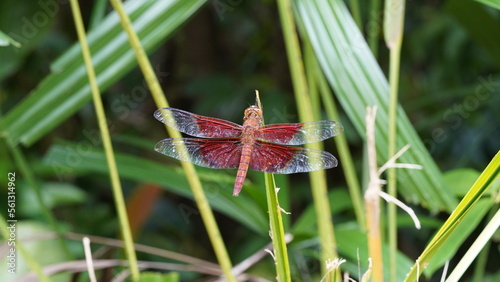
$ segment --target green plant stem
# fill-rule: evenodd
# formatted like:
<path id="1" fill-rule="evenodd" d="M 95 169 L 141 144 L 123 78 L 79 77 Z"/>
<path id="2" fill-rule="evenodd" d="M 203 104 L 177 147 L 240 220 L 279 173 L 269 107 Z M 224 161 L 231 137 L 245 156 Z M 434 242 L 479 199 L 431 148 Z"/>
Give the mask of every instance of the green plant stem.
<path id="1" fill-rule="evenodd" d="M 104 110 L 96 79 L 95 72 L 92 64 L 90 51 L 87 42 L 80 9 L 77 0 L 71 0 L 71 6 L 76 28 L 82 51 L 82 53 L 86 67 L 93 99 L 102 139 L 110 174 L 112 189 L 123 238 L 132 278 L 137 281 L 139 277 L 139 269 L 137 264 L 137 260 L 133 245 L 133 240 L 127 215 L 125 203 L 122 190 L 117 168 Z"/>
<path id="2" fill-rule="evenodd" d="M 73 257 L 68 247 L 63 238 L 62 232 L 54 217 L 44 201 L 41 189 L 37 183 L 23 155 L 21 150 L 18 145 L 11 147 L 11 151 L 14 159 L 23 176 L 28 182 L 31 187 L 35 193 L 36 199 L 44 217 L 58 236 L 57 240 L 60 245 L 61 249 L 68 259 L 70 259 Z"/>
<path id="3" fill-rule="evenodd" d="M 349 0 L 350 8 L 353 18 L 355 21 L 358 27 L 358 28 L 362 30 L 362 22 L 360 9 L 358 0 Z"/>
<path id="4" fill-rule="evenodd" d="M 90 30 L 94 29 L 95 27 L 101 23 L 104 18 L 106 13 L 107 1 L 108 0 L 98 0 L 93 2 L 92 15 L 90 20 L 89 29 Z"/>
<path id="5" fill-rule="evenodd" d="M 397 136 L 396 127 L 397 118 L 396 114 L 397 110 L 399 70 L 400 49 L 401 45 L 397 44 L 390 50 L 390 93 L 389 118 L 389 126 L 388 159 L 396 154 L 396 140 Z M 388 215 L 388 230 L 390 254 L 389 257 L 389 265 L 391 265 L 390 277 L 390 281 L 395 282 L 397 277 L 397 256 L 396 258 L 397 250 L 397 207 L 393 202 L 387 203 Z M 397 197 L 397 177 L 395 168 L 390 168 L 387 175 L 388 179 L 387 184 L 388 194 L 394 197 Z"/>
<path id="6" fill-rule="evenodd" d="M 491 244 L 491 241 L 490 241 L 486 243 L 484 247 L 479 254 L 477 260 L 476 258 L 474 267 L 473 276 L 471 280 L 471 281 L 476 282 L 480 282 L 485 280 L 485 271 L 488 260 L 488 256 Z M 487 217 L 487 221 L 490 222 L 493 217 L 495 213 L 495 211 L 498 211 L 500 206 L 499 204 L 497 204 L 493 206 L 493 207 L 490 211 Z"/>
<path id="7" fill-rule="evenodd" d="M 181 165 L 186 175 L 189 184 L 193 193 L 194 198 L 205 226 L 218 261 L 227 281 L 237 281 L 232 273 L 232 265 L 221 235 L 208 201 L 205 195 L 200 181 L 193 164 L 188 162 L 180 161 Z M 127 34 L 131 45 L 135 53 L 140 68 L 143 73 L 152 95 L 155 102 L 159 108 L 168 107 L 168 103 L 145 51 L 137 35 L 133 29 L 132 23 L 123 8 L 121 1 L 117 0 L 110 0 L 113 7 L 119 16 L 123 27 Z M 171 137 L 182 137 L 179 132 L 169 127 L 166 127 L 168 132 Z"/>
<path id="8" fill-rule="evenodd" d="M 47 282 L 51 281 L 47 275 L 43 271 L 42 267 L 38 263 L 30 254 L 24 247 L 24 245 L 18 240 L 20 239 L 16 237 L 15 245 L 15 249 L 19 251 L 26 262 L 28 268 L 32 270 L 36 275 L 38 279 L 37 281 Z M 11 223 L 6 221 L 0 212 L 0 233 L 5 239 L 6 242 L 10 236 L 9 230 L 7 228 Z M 19 228 L 20 221 L 16 221 L 16 228 Z"/>
<path id="9" fill-rule="evenodd" d="M 311 108 L 313 115 L 313 120 L 318 120 L 322 119 L 321 114 L 321 107 L 320 103 L 321 97 L 318 87 L 319 87 L 318 82 L 316 78 L 315 67 L 315 59 L 312 47 L 307 41 L 303 46 L 304 50 L 304 63 L 307 83 L 307 88 L 309 91 L 311 104 Z"/>
<path id="10" fill-rule="evenodd" d="M 344 174 L 346 178 L 346 180 L 356 217 L 361 230 L 365 230 L 366 226 L 365 215 L 363 207 L 363 202 L 361 194 L 361 188 L 356 173 L 354 165 L 345 134 L 341 134 L 335 137 L 335 142 Z M 328 118 L 336 121 L 340 121 L 340 117 L 332 94 L 327 82 L 313 53 L 312 46 L 309 44 L 305 46 L 311 47 L 310 52 L 305 52 L 306 60 L 313 60 L 312 69 L 313 76 L 318 82 L 318 87 Z"/>
<path id="11" fill-rule="evenodd" d="M 369 250 L 369 256 L 372 260 L 372 273 L 374 282 L 384 282 L 383 268 L 382 245 L 380 218 L 380 198 L 379 193 L 381 189 L 380 187 L 377 164 L 375 137 L 375 130 L 376 108 L 367 107 L 366 120 L 366 132 L 369 174 L 369 180 L 368 187 L 364 194 L 366 215 L 367 221 L 367 238 Z"/>
<path id="12" fill-rule="evenodd" d="M 382 17 L 380 10 L 381 3 L 380 0 L 370 0 L 370 10 L 368 18 L 367 30 L 368 40 L 369 46 L 375 58 L 379 57 L 378 56 L 378 51 L 379 37 L 381 26 L 380 22 Z"/>
<path id="13" fill-rule="evenodd" d="M 291 281 L 289 261 L 288 256 L 283 222 L 281 214 L 282 210 L 279 204 L 274 176 L 273 174 L 268 173 L 264 173 L 266 190 L 266 196 L 268 208 L 270 231 L 270 235 L 272 239 L 274 252 L 273 258 L 275 261 L 277 277 L 277 281 Z M 259 108 L 263 109 L 258 91 L 256 91 L 256 104 Z M 262 117 L 262 122 L 264 125 L 264 117 Z"/>
<path id="14" fill-rule="evenodd" d="M 386 44 L 390 51 L 390 58 L 389 81 L 390 86 L 389 101 L 389 111 L 388 116 L 389 122 L 388 129 L 388 160 L 397 153 L 397 130 L 396 126 L 397 122 L 398 88 L 400 65 L 400 55 L 403 36 L 405 0 L 389 0 L 385 2 L 385 8 L 384 29 L 384 33 Z M 395 204 L 391 202 L 387 204 L 388 212 L 388 224 L 389 258 L 390 272 L 388 281 L 395 282 L 397 278 L 397 208 Z M 395 168 L 389 168 L 387 176 L 388 194 L 397 198 L 397 177 Z"/>
<path id="15" fill-rule="evenodd" d="M 293 16 L 290 0 L 279 0 L 277 1 L 283 33 L 292 80 L 300 118 L 301 121 L 310 121 L 314 119 L 312 111 L 312 107 L 308 95 L 309 93 L 306 80 L 300 47 Z M 326 175 L 324 170 L 310 172 L 311 187 L 318 226 L 319 237 L 321 248 L 321 262 L 322 275 L 326 276 L 327 272 L 326 267 L 326 262 L 337 257 L 333 225 L 330 213 L 331 210 L 327 195 Z M 307 148 L 319 148 L 319 144 L 307 144 Z"/>
<path id="16" fill-rule="evenodd" d="M 500 226 L 500 209 L 498 209 L 487 225 L 479 235 L 471 246 L 468 250 L 463 256 L 459 262 L 446 280 L 446 282 L 461 281 L 462 276 L 472 263 L 479 253 L 491 239 L 493 237 L 494 233 L 498 231 Z"/>
<path id="17" fill-rule="evenodd" d="M 270 233 L 272 238 L 277 275 L 277 281 L 283 282 L 287 281 L 291 281 L 289 262 L 286 243 L 284 230 L 281 213 L 282 212 L 279 205 L 275 183 L 273 175 L 265 172 L 266 194 L 270 224 Z"/>

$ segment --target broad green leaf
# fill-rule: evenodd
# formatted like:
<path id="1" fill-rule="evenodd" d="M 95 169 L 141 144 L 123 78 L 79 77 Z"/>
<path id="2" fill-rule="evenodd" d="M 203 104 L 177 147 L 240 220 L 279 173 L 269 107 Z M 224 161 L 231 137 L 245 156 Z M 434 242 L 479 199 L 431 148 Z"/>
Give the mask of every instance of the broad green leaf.
<path id="1" fill-rule="evenodd" d="M 353 224 L 341 224 L 336 226 L 336 238 L 343 244 L 338 244 L 339 252 L 342 256 L 352 264 L 360 265 L 361 275 L 368 269 L 368 248 L 366 240 L 366 233 L 359 231 L 359 228 Z M 397 256 L 398 265 L 397 268 L 397 281 L 403 281 L 407 271 L 411 266 L 413 262 L 408 257 L 402 253 L 398 251 Z M 382 248 L 384 268 L 384 277 L 388 277 L 389 271 L 392 267 L 389 263 L 389 246 L 383 243 Z M 357 273 L 357 266 L 356 271 L 352 274 Z"/>
<path id="2" fill-rule="evenodd" d="M 69 205 L 81 203 L 87 198 L 86 192 L 70 183 L 60 182 L 47 182 L 41 184 L 40 187 L 43 192 L 42 197 L 47 208 L 52 209 L 61 205 Z M 27 189 L 20 194 L 19 211 L 23 211 L 23 215 L 28 217 L 33 216 L 35 217 L 42 213 L 39 203 L 36 199 L 35 191 L 32 189 Z"/>
<path id="3" fill-rule="evenodd" d="M 214 173 L 211 169 L 200 170 L 200 178 L 204 185 L 209 203 L 215 209 L 240 222 L 256 232 L 267 236 L 268 228 L 268 223 L 266 211 L 260 208 L 260 206 L 243 193 L 237 197 L 232 196 L 231 189 L 223 190 L 219 187 L 232 187 L 234 183 L 234 176 L 230 178 L 223 174 Z M 134 156 L 116 153 L 116 160 L 120 176 L 125 179 L 129 179 L 141 182 L 150 182 L 155 183 L 170 191 L 186 197 L 193 198 L 187 181 L 181 169 L 177 167 L 167 166 Z M 54 145 L 44 158 L 44 163 L 51 168 L 60 180 L 77 172 L 108 174 L 108 169 L 103 151 L 94 149 L 83 151 L 78 144 L 69 144 L 67 145 Z M 196 209 L 193 207 L 186 207 L 186 209 Z"/>
<path id="4" fill-rule="evenodd" d="M 317 230 L 315 227 L 317 223 L 317 219 L 315 215 L 314 205 L 311 203 L 300 215 L 293 225 L 293 234 L 298 235 L 308 234 L 311 235 L 317 235 Z M 349 197 L 349 195 L 346 189 L 336 189 L 329 192 L 328 195 L 329 200 L 331 209 L 330 213 L 334 215 L 342 211 L 352 210 L 352 203 Z"/>
<path id="5" fill-rule="evenodd" d="M 484 4 L 500 10 L 500 1 L 496 0 L 476 0 L 476 1 Z"/>
<path id="6" fill-rule="evenodd" d="M 471 169 L 453 169 L 455 170 L 448 171 L 443 174 L 444 180 L 448 187 L 450 187 L 453 193 L 459 197 L 463 197 L 468 191 L 478 177 L 479 177 L 480 173 L 475 170 Z"/>
<path id="7" fill-rule="evenodd" d="M 360 136 L 365 136 L 365 123 L 364 119 L 367 106 L 378 105 L 376 124 L 376 146 L 379 165 L 386 162 L 388 154 L 388 97 L 389 89 L 387 80 L 371 52 L 361 33 L 351 17 L 343 1 L 337 0 L 332 1 L 320 0 L 309 1 L 297 0 L 295 4 L 297 15 L 301 22 L 304 34 L 310 41 L 323 71 L 343 108 Z M 397 115 L 397 149 L 409 144 L 411 148 L 400 158 L 399 162 L 419 164 L 425 168 L 421 171 L 404 169 L 398 170 L 398 189 L 407 201 L 421 204 L 433 210 L 451 210 L 456 206 L 456 201 L 452 194 L 444 184 L 439 169 L 409 121 L 403 109 L 399 107 Z M 354 128 L 345 128 L 346 132 Z"/>
<path id="8" fill-rule="evenodd" d="M 0 273 L 0 281 L 39 281 L 33 271 L 29 266 L 30 265 L 19 249 L 19 244 L 22 244 L 22 248 L 39 264 L 43 267 L 69 260 L 68 259 L 56 240 L 35 240 L 36 235 L 45 234 L 55 232 L 48 227 L 48 225 L 39 222 L 24 220 L 17 220 L 17 229 L 16 229 L 18 244 L 16 244 L 17 249 L 16 254 L 15 268 L 16 272 L 15 274 L 9 273 L 5 267 Z M 50 276 L 50 281 L 61 282 L 70 280 L 71 274 L 66 272 Z M 0 262 L 3 266 L 7 266 L 7 251 L 6 255 L 1 257 Z M 7 249 L 7 245 L 6 244 L 1 247 Z M 30 273 L 29 277 L 26 276 Z"/>
<path id="9" fill-rule="evenodd" d="M 79 45 L 73 45 L 53 66 L 52 71 L 31 94 L 11 111 L 0 122 L 0 134 L 5 136 L 13 145 L 20 142 L 29 146 L 70 116 L 91 100 L 90 89 Z M 131 19 L 145 49 L 150 52 L 167 38 L 194 13 L 206 1 L 202 0 L 172 1 L 136 1 L 125 1 L 125 8 Z M 117 15 L 113 11 L 104 21 L 88 34 L 88 42 L 90 46 L 97 78 L 101 91 L 106 89 L 128 72 L 136 65 L 136 59 L 118 19 Z"/>

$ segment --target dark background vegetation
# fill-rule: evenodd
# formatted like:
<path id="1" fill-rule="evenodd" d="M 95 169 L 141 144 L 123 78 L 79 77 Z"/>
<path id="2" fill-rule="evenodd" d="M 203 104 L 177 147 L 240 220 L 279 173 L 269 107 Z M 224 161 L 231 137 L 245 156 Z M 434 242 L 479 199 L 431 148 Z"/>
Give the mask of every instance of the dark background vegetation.
<path id="1" fill-rule="evenodd" d="M 407 6 L 401 64 L 400 87 L 400 102 L 436 162 L 443 171 L 459 168 L 473 168 L 481 172 L 498 150 L 500 142 L 500 99 L 499 50 L 491 51 L 499 46 L 500 16 L 497 10 L 482 7 L 482 11 L 493 15 L 496 26 L 483 27 L 464 20 L 461 13 L 450 8 L 447 1 L 408 1 Z M 260 91 L 268 123 L 294 122 L 298 120 L 278 13 L 274 1 L 246 1 L 221 13 L 210 0 L 193 18 L 155 51 L 150 57 L 171 106 L 199 114 L 221 118 L 241 123 L 244 108 L 254 103 L 254 89 Z M 117 224 L 108 176 L 92 173 L 75 173 L 61 181 L 41 161 L 54 143 L 77 142 L 89 137 L 88 133 L 98 129 L 92 103 L 85 107 L 32 146 L 22 149 L 40 183 L 60 183 L 64 189 L 71 186 L 71 195 L 60 194 L 52 195 L 50 206 L 63 228 L 78 233 L 117 237 Z M 134 91 L 145 82 L 139 68 L 135 69 L 103 93 L 103 97 L 116 151 L 139 155 L 163 163 L 175 163 L 153 151 L 153 144 L 167 136 L 162 125 L 151 116 L 156 107 L 148 93 Z M 9 64 L 0 64 L 0 118 L 21 102 L 50 71 L 50 63 L 77 41 L 69 5 L 60 5 L 60 11 L 29 44 L 29 48 L 14 58 L 4 58 Z M 194 208 L 194 201 L 161 189 L 151 208 L 151 213 L 137 229 L 136 241 L 213 261 L 214 255 L 200 217 L 195 212 L 187 217 L 179 211 L 179 204 Z M 269 238 L 258 235 L 227 216 L 215 213 L 224 240 L 234 261 L 240 261 L 266 244 Z M 12 25 L 23 24 L 12 19 L 30 16 L 34 1 L 1 1 L 0 6 L 0 30 L 7 33 Z M 288 177 L 290 183 L 294 183 L 291 196 L 292 223 L 311 202 L 307 174 Z M 20 188 L 27 185 L 20 175 L 18 182 L 19 218 L 39 223 L 44 231 L 44 221 L 33 202 L 31 190 Z M 401 231 L 401 247 L 413 260 L 421 252 L 434 230 L 428 228 L 426 237 L 408 228 Z M 352 128 L 343 114 L 342 121 L 358 170 L 361 175 L 363 153 L 363 140 Z M 156 191 L 155 185 L 122 179 L 125 196 L 130 199 L 139 191 Z M 345 181 L 339 168 L 328 172 L 330 189 L 345 189 Z M 1 171 L 13 171 L 17 168 L 4 144 L 0 161 Z M 131 150 L 124 142 L 129 136 L 151 144 L 151 150 Z M 381 39 L 378 60 L 386 74 L 388 67 L 388 53 Z M 353 212 L 347 210 L 334 216 L 335 223 L 353 220 Z M 90 17 L 93 1 L 81 1 L 85 20 Z M 249 172 L 249 181 L 263 183 L 260 173 Z M 257 268 L 267 268 L 271 278 L 273 273 L 271 259 Z M 326 141 L 326 150 L 336 153 L 332 141 Z M 155 256 L 139 255 L 142 260 L 163 260 Z M 232 184 L 227 184 L 219 193 L 231 193 Z M 497 251 L 491 253 L 491 262 L 500 260 Z M 488 269 L 498 273 L 498 264 L 491 263 Z M 363 32 L 378 31 L 366 24 Z M 362 4 L 363 15 L 366 21 L 367 8 Z M 311 261 L 309 267 L 318 268 L 317 262 Z M 232 178 L 235 171 L 223 172 Z M 444 219 L 448 216 L 443 214 L 437 217 Z"/>

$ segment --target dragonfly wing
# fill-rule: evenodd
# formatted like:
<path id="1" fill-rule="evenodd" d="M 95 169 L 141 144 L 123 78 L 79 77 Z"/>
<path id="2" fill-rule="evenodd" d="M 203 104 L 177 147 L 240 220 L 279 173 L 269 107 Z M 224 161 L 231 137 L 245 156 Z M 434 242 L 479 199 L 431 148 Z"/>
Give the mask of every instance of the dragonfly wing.
<path id="1" fill-rule="evenodd" d="M 261 128 L 255 133 L 255 137 L 260 140 L 284 145 L 298 145 L 308 143 L 318 142 L 337 135 L 343 132 L 343 126 L 335 121 L 323 120 L 322 121 L 318 121 L 302 123 L 276 124 L 267 125 Z"/>
<path id="2" fill-rule="evenodd" d="M 242 147 L 239 139 L 208 139 L 186 138 L 167 138 L 157 143 L 155 147 L 155 151 L 179 160 L 191 162 L 195 165 L 212 168 L 237 168 L 239 164 Z M 182 150 L 181 145 L 184 145 L 186 150 Z"/>
<path id="3" fill-rule="evenodd" d="M 251 157 L 250 166 L 252 169 L 270 173 L 283 174 L 288 174 L 305 172 L 336 167 L 338 163 L 336 158 L 331 154 L 325 151 L 303 148 L 286 146 L 263 142 L 257 141 L 254 146 Z"/>
<path id="4" fill-rule="evenodd" d="M 241 136 L 242 126 L 235 123 L 219 119 L 199 115 L 178 109 L 172 108 L 161 108 L 154 112 L 155 118 L 170 127 L 192 136 L 206 138 L 228 138 Z"/>

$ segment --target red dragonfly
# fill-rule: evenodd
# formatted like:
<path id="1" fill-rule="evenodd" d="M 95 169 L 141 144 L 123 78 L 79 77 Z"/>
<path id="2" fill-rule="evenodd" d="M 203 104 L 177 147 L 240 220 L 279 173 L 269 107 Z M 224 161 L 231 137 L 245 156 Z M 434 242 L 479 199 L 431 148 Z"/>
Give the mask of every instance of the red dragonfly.
<path id="1" fill-rule="evenodd" d="M 220 119 L 203 116 L 174 108 L 162 108 L 154 112 L 155 118 L 172 128 L 189 135 L 208 139 L 192 138 L 167 138 L 157 143 L 155 147 L 156 151 L 173 158 L 183 161 L 188 161 L 200 166 L 219 169 L 226 168 L 238 168 L 233 192 L 233 196 L 237 196 L 241 191 L 248 168 L 269 173 L 282 174 L 290 174 L 332 168 L 337 166 L 337 159 L 330 153 L 323 151 L 298 147 L 292 147 L 286 145 L 297 145 L 325 140 L 344 131 L 342 125 L 334 121 L 326 120 L 302 123 L 290 123 L 263 125 L 262 110 L 257 106 L 250 106 L 245 111 L 243 125 Z M 180 150 L 178 145 L 184 145 L 187 150 Z"/>

